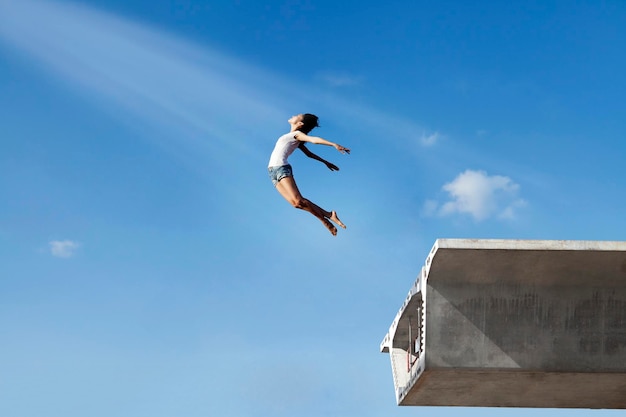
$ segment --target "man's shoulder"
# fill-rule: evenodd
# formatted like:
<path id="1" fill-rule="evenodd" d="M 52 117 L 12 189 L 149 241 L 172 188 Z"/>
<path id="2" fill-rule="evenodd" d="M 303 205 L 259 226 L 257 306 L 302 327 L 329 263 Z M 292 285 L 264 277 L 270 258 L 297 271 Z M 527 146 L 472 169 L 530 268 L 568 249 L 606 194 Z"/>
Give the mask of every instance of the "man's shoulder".
<path id="1" fill-rule="evenodd" d="M 296 137 L 297 133 L 300 133 L 296 131 L 297 132 L 290 132 L 286 133 L 281 136 L 280 136 L 278 140 L 284 140 L 282 141 L 289 140 L 297 140 Z"/>

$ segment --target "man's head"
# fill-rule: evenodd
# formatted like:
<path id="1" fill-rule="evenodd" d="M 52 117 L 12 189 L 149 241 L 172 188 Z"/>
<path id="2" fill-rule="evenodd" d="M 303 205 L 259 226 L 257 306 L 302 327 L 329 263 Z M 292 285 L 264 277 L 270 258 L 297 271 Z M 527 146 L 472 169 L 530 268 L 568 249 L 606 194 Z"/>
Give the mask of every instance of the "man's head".
<path id="1" fill-rule="evenodd" d="M 314 128 L 319 126 L 318 121 L 318 117 L 312 114 L 307 113 L 301 114 L 292 117 L 289 121 L 297 130 L 305 134 L 307 134 Z"/>

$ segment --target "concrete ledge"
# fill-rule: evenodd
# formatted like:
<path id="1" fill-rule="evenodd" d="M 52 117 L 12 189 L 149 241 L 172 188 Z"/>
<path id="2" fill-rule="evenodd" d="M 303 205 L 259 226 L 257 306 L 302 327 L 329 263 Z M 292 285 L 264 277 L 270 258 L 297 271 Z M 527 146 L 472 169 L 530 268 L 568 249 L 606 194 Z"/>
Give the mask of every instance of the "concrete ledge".
<path id="1" fill-rule="evenodd" d="M 401 405 L 437 405 L 584 408 L 626 408 L 626 242 L 487 240 L 444 239 L 435 243 L 417 279 L 411 288 L 381 345 L 381 351 L 390 353 L 397 402 Z"/>
<path id="2" fill-rule="evenodd" d="M 451 370 L 425 371 L 417 384 L 408 394 L 400 405 L 445 406 L 514 407 L 555 408 L 601 408 L 622 409 L 626 408 L 626 377 L 621 373 L 562 373 L 519 371 Z M 598 390 L 603 394 L 598 397 Z"/>

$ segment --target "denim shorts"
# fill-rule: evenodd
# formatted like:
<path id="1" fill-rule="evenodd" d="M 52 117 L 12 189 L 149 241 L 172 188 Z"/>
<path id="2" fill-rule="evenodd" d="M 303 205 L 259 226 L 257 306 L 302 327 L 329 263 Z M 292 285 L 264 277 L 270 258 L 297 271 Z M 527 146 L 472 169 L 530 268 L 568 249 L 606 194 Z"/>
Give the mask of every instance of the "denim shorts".
<path id="1" fill-rule="evenodd" d="M 273 185 L 276 186 L 278 182 L 282 179 L 286 177 L 293 177 L 292 168 L 290 164 L 286 164 L 288 165 L 269 167 L 268 170 L 269 176 L 272 181 Z"/>

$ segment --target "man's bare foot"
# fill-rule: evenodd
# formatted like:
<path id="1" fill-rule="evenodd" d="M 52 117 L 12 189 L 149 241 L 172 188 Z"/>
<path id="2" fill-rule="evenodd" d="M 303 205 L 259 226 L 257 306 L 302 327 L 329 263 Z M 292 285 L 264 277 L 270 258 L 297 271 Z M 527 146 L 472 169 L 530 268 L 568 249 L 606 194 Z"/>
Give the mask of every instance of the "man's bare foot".
<path id="1" fill-rule="evenodd" d="M 337 230 L 335 226 L 326 219 L 324 217 L 324 221 L 323 219 L 322 222 L 326 228 L 330 231 L 333 236 L 336 236 L 337 234 Z"/>
<path id="2" fill-rule="evenodd" d="M 330 220 L 339 226 L 345 229 L 346 229 L 346 226 L 341 221 L 338 217 L 335 211 L 332 211 L 331 213 Z"/>

